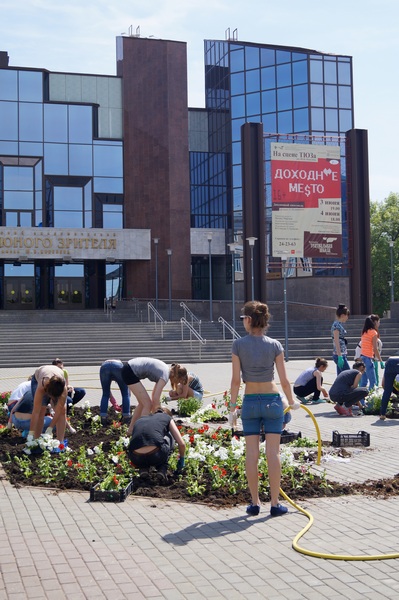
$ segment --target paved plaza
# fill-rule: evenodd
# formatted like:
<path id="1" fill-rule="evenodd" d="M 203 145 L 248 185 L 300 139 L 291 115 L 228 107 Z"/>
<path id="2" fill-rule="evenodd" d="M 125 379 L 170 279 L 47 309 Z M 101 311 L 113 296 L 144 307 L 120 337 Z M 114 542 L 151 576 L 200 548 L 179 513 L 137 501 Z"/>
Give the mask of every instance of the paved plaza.
<path id="1" fill-rule="evenodd" d="M 220 510 L 200 503 L 182 503 L 162 499 L 129 497 L 125 502 L 116 504 L 89 502 L 89 493 L 56 491 L 51 489 L 23 487 L 16 489 L 2 477 L 0 483 L 0 515 L 2 521 L 0 535 L 0 600 L 49 599 L 141 599 L 162 600 L 233 599 L 300 600 L 378 599 L 399 597 L 399 560 L 359 561 L 327 560 L 303 555 L 293 550 L 292 541 L 309 521 L 292 506 L 284 518 L 270 519 L 268 504 L 264 505 L 258 517 L 246 518 L 244 506 Z M 300 545 L 314 552 L 342 555 L 370 555 L 399 553 L 396 517 L 399 510 L 399 498 L 379 499 L 368 497 L 343 496 L 339 498 L 308 500 L 299 504 L 314 516 L 314 524 L 300 541 Z M 326 472 L 328 479 L 345 482 L 391 477 L 399 472 L 399 420 L 380 421 L 375 415 L 356 418 L 338 417 L 331 403 L 309 406 L 316 417 L 323 440 L 331 440 L 333 430 L 345 433 L 369 432 L 371 441 L 370 448 L 355 448 L 348 462 L 330 457 L 316 469 Z M 230 387 L 230 363 L 185 365 L 199 375 L 207 391 L 206 403 Z M 87 388 L 87 397 L 92 405 L 98 405 L 101 394 L 98 374 L 99 366 L 69 368 L 70 384 Z M 31 373 L 29 369 L 0 369 L 0 392 L 12 389 Z M 294 412 L 290 431 L 302 431 L 302 436 L 316 437 L 312 420 L 304 409 Z M 307 361 L 289 361 L 286 365 L 291 383 L 304 368 L 312 364 Z M 324 376 L 327 389 L 334 381 L 334 366 L 330 365 Z"/>

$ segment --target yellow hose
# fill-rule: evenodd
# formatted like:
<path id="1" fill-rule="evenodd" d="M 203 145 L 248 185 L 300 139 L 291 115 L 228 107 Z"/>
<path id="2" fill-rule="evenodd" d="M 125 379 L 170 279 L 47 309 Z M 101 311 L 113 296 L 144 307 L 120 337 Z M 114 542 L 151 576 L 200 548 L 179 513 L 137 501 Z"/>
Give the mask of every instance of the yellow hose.
<path id="1" fill-rule="evenodd" d="M 297 504 L 280 488 L 280 493 L 286 501 L 288 501 L 293 507 L 306 516 L 310 520 L 307 524 L 295 537 L 292 543 L 293 549 L 299 553 L 316 558 L 319 558 L 333 560 L 356 561 L 369 561 L 378 560 L 399 559 L 399 553 L 370 555 L 344 555 L 325 553 L 308 550 L 300 546 L 298 542 L 302 536 L 304 536 L 313 524 L 314 519 L 310 512 L 307 511 Z M 316 420 L 313 414 L 305 405 L 300 405 L 311 417 L 315 426 L 318 438 L 318 450 L 319 448 L 317 463 L 319 466 L 321 455 L 321 442 L 320 431 Z M 291 408 L 287 408 L 284 412 L 287 412 Z"/>

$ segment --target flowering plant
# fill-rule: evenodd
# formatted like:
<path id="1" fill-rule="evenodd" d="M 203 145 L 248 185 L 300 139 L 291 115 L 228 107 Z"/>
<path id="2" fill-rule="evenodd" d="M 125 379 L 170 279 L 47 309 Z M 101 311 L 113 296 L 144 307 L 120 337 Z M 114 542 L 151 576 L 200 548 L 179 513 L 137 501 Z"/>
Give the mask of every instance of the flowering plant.
<path id="1" fill-rule="evenodd" d="M 32 435 L 28 435 L 26 443 L 24 450 L 24 453 L 29 455 L 37 453 L 38 454 L 43 452 L 47 450 L 51 452 L 55 450 L 61 451 L 69 449 L 65 447 L 64 443 L 60 443 L 58 439 L 54 439 L 52 434 L 43 433 L 39 438 L 34 438 Z"/>

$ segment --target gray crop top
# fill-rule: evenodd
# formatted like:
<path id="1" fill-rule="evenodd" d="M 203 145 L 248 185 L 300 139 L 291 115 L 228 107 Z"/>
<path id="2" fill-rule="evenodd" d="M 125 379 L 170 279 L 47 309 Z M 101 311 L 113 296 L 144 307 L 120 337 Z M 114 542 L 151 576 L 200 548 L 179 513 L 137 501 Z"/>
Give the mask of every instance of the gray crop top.
<path id="1" fill-rule="evenodd" d="M 276 357 L 284 351 L 281 343 L 277 340 L 264 336 L 259 336 L 247 335 L 234 341 L 232 349 L 232 353 L 238 357 L 240 361 L 243 382 L 271 382 L 274 378 L 274 362 Z"/>

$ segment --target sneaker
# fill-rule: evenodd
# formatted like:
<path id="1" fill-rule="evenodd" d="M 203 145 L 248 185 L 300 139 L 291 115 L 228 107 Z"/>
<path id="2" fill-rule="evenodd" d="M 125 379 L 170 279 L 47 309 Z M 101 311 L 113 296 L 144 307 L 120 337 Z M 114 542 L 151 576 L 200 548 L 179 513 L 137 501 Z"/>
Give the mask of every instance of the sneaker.
<path id="1" fill-rule="evenodd" d="M 315 404 L 320 404 L 328 402 L 326 400 L 326 399 L 320 397 L 320 398 L 316 400 L 312 400 L 312 403 Z"/>
<path id="2" fill-rule="evenodd" d="M 277 516 L 281 516 L 287 513 L 288 511 L 288 509 L 284 506 L 280 504 L 277 504 L 277 506 L 272 506 L 270 510 L 270 515 L 273 517 Z"/>
<path id="3" fill-rule="evenodd" d="M 140 478 L 145 479 L 143 480 L 148 480 L 150 477 L 149 469 L 147 468 L 143 468 L 139 469 L 139 474 Z"/>
<path id="4" fill-rule="evenodd" d="M 156 474 L 156 478 L 159 483 L 163 483 L 167 482 L 167 465 L 161 465 L 161 466 L 157 468 Z"/>
<path id="5" fill-rule="evenodd" d="M 255 516 L 259 515 L 260 511 L 260 505 L 253 505 L 252 503 L 248 505 L 246 509 L 246 513 L 250 516 Z"/>
<path id="6" fill-rule="evenodd" d="M 301 403 L 302 404 L 308 404 L 310 402 L 307 398 L 298 396 L 296 396 L 297 398 Z"/>
<path id="7" fill-rule="evenodd" d="M 101 417 L 101 424 L 104 428 L 105 427 L 109 425 L 108 417 Z"/>
<path id="8" fill-rule="evenodd" d="M 334 408 L 340 416 L 353 416 L 351 410 L 346 408 L 342 405 L 338 404 L 335 404 Z"/>

